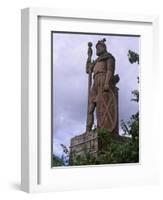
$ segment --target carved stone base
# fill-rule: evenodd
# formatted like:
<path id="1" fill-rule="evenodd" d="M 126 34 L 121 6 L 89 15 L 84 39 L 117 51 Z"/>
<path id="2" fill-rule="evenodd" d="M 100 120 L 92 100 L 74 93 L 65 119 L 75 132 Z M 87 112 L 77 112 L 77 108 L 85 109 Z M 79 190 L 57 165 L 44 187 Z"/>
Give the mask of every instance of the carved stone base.
<path id="1" fill-rule="evenodd" d="M 98 151 L 98 136 L 97 132 L 90 131 L 74 137 L 71 139 L 70 154 L 70 165 L 73 165 L 74 160 L 75 160 L 82 157 L 82 158 L 86 156 L 88 154 L 92 156 L 96 156 L 96 155 Z"/>
<path id="2" fill-rule="evenodd" d="M 105 149 L 105 146 L 103 145 L 108 145 L 102 141 L 98 135 L 97 131 L 89 131 L 91 132 L 86 132 L 80 135 L 76 136 L 71 139 L 70 151 L 70 155 L 69 164 L 72 165 L 76 165 L 76 162 L 81 159 L 82 160 L 86 159 L 87 157 L 88 156 L 92 158 L 96 158 L 97 155 L 100 150 Z M 122 136 L 118 135 L 118 133 L 114 134 L 107 135 L 109 136 L 107 137 L 111 137 L 113 141 L 115 141 L 121 143 L 125 142 L 130 139 L 129 138 Z"/>

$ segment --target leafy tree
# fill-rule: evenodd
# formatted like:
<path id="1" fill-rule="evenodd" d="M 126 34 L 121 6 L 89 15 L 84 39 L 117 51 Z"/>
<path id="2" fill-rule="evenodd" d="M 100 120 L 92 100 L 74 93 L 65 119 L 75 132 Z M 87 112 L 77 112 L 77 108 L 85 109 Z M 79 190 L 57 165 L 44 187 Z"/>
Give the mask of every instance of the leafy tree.
<path id="1" fill-rule="evenodd" d="M 128 52 L 128 58 L 130 63 L 132 64 L 136 62 L 138 62 L 139 65 L 139 54 L 136 53 L 130 50 Z"/>
<path id="2" fill-rule="evenodd" d="M 65 145 L 61 144 L 60 144 L 62 148 L 63 152 L 61 156 L 61 157 L 54 155 L 53 156 L 52 161 L 52 165 L 55 166 L 68 166 L 69 164 L 69 154 L 70 154 L 68 149 Z"/>
<path id="3" fill-rule="evenodd" d="M 52 166 L 64 166 L 64 162 L 62 157 L 60 158 L 59 156 L 53 155 L 52 160 Z"/>

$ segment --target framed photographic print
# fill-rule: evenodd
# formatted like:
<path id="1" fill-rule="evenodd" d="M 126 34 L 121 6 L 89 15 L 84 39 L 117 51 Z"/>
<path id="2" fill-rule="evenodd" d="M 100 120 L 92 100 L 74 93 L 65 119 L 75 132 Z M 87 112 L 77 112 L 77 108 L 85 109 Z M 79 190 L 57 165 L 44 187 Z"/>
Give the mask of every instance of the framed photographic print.
<path id="1" fill-rule="evenodd" d="M 52 70 L 53 74 L 52 83 L 52 103 L 53 107 L 52 116 L 52 135 L 53 139 L 52 166 L 74 166 L 89 165 L 108 164 L 135 163 L 139 163 L 139 96 L 138 88 L 139 70 L 139 56 L 140 36 L 138 35 L 100 34 L 83 33 L 73 32 L 52 32 Z M 91 56 L 93 56 L 94 50 L 97 57 L 91 63 Z M 90 40 L 95 43 L 95 51 L 92 47 Z M 87 50 L 85 46 L 88 42 L 88 58 L 86 58 L 87 54 Z M 97 39 L 105 37 L 100 41 Z M 84 56 L 84 49 L 86 52 Z"/>
<path id="2" fill-rule="evenodd" d="M 158 95 L 157 89 L 158 21 L 157 16 L 133 16 L 103 13 L 81 12 L 76 11 L 68 12 L 50 9 L 27 8 L 22 10 L 22 158 L 22 190 L 28 192 L 45 191 L 49 190 L 53 191 L 77 189 L 85 189 L 106 188 L 116 186 L 153 184 L 158 182 L 158 146 L 157 107 L 156 102 Z"/>

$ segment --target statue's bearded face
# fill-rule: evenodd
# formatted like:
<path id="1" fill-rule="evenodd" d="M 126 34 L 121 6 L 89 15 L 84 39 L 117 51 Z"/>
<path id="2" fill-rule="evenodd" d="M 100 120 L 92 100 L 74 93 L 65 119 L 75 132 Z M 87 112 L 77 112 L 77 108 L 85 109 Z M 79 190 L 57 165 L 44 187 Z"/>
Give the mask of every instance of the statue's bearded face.
<path id="1" fill-rule="evenodd" d="M 99 44 L 96 46 L 96 55 L 99 56 L 106 52 L 106 49 L 103 45 Z"/>

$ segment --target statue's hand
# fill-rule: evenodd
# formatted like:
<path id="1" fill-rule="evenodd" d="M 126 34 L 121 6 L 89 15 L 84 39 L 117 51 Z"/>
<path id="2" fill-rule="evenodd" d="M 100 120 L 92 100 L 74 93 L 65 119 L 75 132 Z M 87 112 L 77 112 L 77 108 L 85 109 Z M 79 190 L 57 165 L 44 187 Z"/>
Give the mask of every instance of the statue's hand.
<path id="1" fill-rule="evenodd" d="M 109 90 L 109 86 L 110 85 L 106 84 L 104 86 L 104 91 L 108 91 Z"/>
<path id="2" fill-rule="evenodd" d="M 93 70 L 93 62 L 87 61 L 86 68 L 86 73 L 92 72 Z"/>

